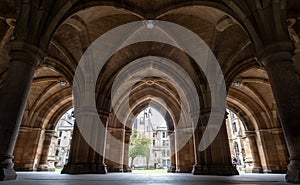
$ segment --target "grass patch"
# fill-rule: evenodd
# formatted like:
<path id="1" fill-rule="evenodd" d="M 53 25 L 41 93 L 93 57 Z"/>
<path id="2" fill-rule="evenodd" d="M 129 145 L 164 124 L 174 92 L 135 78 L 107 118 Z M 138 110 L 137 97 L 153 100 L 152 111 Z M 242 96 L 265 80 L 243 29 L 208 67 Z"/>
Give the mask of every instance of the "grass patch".
<path id="1" fill-rule="evenodd" d="M 56 168 L 55 171 L 57 173 L 61 173 L 62 169 L 63 168 Z"/>

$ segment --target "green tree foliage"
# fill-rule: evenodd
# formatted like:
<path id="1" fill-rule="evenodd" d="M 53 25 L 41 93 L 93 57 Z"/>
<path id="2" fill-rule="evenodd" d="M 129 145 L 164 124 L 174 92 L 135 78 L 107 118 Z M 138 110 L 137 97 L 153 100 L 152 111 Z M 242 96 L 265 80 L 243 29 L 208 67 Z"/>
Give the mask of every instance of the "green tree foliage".
<path id="1" fill-rule="evenodd" d="M 130 141 L 129 156 L 131 159 L 131 167 L 133 166 L 133 162 L 136 157 L 144 157 L 149 158 L 150 152 L 150 139 L 145 136 L 140 135 L 137 131 L 133 131 L 133 132 L 131 136 Z"/>

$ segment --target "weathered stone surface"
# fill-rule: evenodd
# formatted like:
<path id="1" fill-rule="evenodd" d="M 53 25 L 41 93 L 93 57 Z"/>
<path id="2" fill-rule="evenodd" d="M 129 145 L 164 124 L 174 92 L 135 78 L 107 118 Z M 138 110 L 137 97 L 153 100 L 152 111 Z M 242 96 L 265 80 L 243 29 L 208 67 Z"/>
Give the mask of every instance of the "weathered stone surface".
<path id="1" fill-rule="evenodd" d="M 242 1 L 238 0 L 226 1 L 214 1 L 148 0 L 110 1 L 90 3 L 86 1 L 57 1 L 43 0 L 38 3 L 23 1 L 17 3 L 13 0 L 0 1 L 0 141 L 0 180 L 9 180 L 17 178 L 14 169 L 25 170 L 47 170 L 47 154 L 52 136 L 44 133 L 53 130 L 62 114 L 73 106 L 72 83 L 76 68 L 84 51 L 100 36 L 111 29 L 129 22 L 148 19 L 168 21 L 181 25 L 199 36 L 209 47 L 217 58 L 224 76 L 228 92 L 227 106 L 239 115 L 248 133 L 253 165 L 247 172 L 283 173 L 287 172 L 286 181 L 299 184 L 300 159 L 299 140 L 300 101 L 299 72 L 300 24 L 300 2 L 295 0 L 263 1 Z M 177 141 L 181 139 L 180 131 L 191 127 L 177 128 L 181 110 L 182 102 L 175 86 L 166 79 L 150 76 L 136 83 L 133 89 L 123 97 L 130 96 L 130 109 L 123 112 L 127 120 L 125 125 L 116 120 L 108 120 L 113 115 L 110 95 L 115 76 L 124 67 L 137 59 L 148 56 L 156 56 L 169 59 L 186 71 L 194 83 L 197 89 L 202 109 L 209 110 L 211 105 L 210 87 L 204 74 L 187 53 L 178 48 L 162 43 L 144 42 L 131 45 L 116 52 L 107 62 L 98 78 L 95 95 L 96 105 L 101 119 L 123 145 L 105 148 L 111 141 L 102 141 L 107 155 L 117 155 L 118 159 L 105 165 L 105 156 L 98 155 L 84 140 L 77 129 L 74 133 L 69 163 L 65 166 L 63 173 L 77 174 L 84 173 L 107 173 L 107 168 L 111 171 L 130 172 L 128 165 L 128 149 L 123 144 L 129 142 L 132 121 L 128 113 L 138 114 L 152 99 L 169 114 L 168 127 L 176 135 L 170 141 L 172 151 L 170 172 L 178 172 L 200 174 L 233 175 L 238 173 L 230 164 L 230 157 L 225 126 L 214 142 L 206 151 L 200 152 L 197 149 L 208 118 L 201 118 L 202 130 L 193 135 L 183 148 L 177 149 Z M 177 74 L 171 65 L 163 66 L 157 63 L 157 67 L 169 77 Z M 147 72 L 144 66 L 137 66 L 141 73 Z M 132 76 L 134 69 L 127 73 Z M 286 166 L 289 155 L 290 164 Z M 285 24 L 288 18 L 290 25 Z M 12 160 L 14 155 L 15 168 Z M 291 56 L 295 50 L 296 56 Z"/>

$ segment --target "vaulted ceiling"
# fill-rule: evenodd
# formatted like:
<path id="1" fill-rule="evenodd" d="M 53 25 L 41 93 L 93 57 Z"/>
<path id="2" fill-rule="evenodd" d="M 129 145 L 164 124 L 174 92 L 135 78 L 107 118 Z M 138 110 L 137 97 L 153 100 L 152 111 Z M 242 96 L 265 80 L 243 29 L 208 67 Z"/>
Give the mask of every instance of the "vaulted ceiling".
<path id="1" fill-rule="evenodd" d="M 223 71 L 229 90 L 228 102 L 230 108 L 235 106 L 246 112 L 248 116 L 267 111 L 268 115 L 255 118 L 257 123 L 264 124 L 259 120 L 269 120 L 273 125 L 257 125 L 261 127 L 278 127 L 277 122 L 270 117 L 275 106 L 273 97 L 267 74 L 257 61 L 253 54 L 253 44 L 247 33 L 230 13 L 230 11 L 221 0 L 215 0 L 208 3 L 203 1 L 195 2 L 190 2 L 178 0 L 148 0 L 142 1 L 138 0 L 118 1 L 95 1 L 81 0 L 74 4 L 73 8 L 64 16 L 64 20 L 57 28 L 50 41 L 47 51 L 48 55 L 43 64 L 39 66 L 35 74 L 24 118 L 32 120 L 32 122 L 22 123 L 27 126 L 36 120 L 45 127 L 44 121 L 51 122 L 46 114 L 32 115 L 38 111 L 47 113 L 51 110 L 51 116 L 56 111 L 60 110 L 62 106 L 68 104 L 64 109 L 72 107 L 72 96 L 71 87 L 74 73 L 81 56 L 94 40 L 111 29 L 129 22 L 150 19 L 154 19 L 172 22 L 186 27 L 201 37 L 214 53 Z M 124 66 L 138 58 L 151 55 L 164 57 L 174 61 L 185 69 L 199 86 L 206 80 L 200 70 L 193 70 L 194 61 L 185 53 L 174 47 L 157 43 L 140 43 L 128 47 L 114 54 L 105 67 L 99 80 L 100 84 L 97 90 L 104 96 L 109 93 L 109 88 L 115 76 Z M 8 43 L 14 31 L 18 4 L 13 0 L 2 0 L 0 4 L 0 89 L 3 83 L 9 64 L 9 48 Z M 296 0 L 287 0 L 288 18 L 294 20 L 289 30 L 296 47 L 296 54 L 294 58 L 295 69 L 300 73 L 300 2 Z M 151 79 L 155 84 L 154 89 L 169 89 L 169 97 L 176 96 L 175 90 L 158 79 Z M 240 81 L 241 85 L 237 87 L 230 85 L 234 81 Z M 145 80 L 141 87 L 147 85 L 147 80 Z M 37 124 L 36 128 L 42 126 Z"/>

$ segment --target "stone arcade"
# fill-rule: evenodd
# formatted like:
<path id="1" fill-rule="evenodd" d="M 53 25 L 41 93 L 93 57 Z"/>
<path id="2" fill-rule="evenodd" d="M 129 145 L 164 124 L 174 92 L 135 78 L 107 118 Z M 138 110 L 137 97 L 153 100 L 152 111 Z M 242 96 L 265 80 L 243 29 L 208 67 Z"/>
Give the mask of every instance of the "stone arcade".
<path id="1" fill-rule="evenodd" d="M 242 119 L 249 140 L 252 153 L 254 166 L 251 172 L 260 173 L 286 173 L 286 182 L 300 183 L 300 52 L 300 2 L 296 0 L 213 0 L 209 1 L 199 0 L 109 0 L 105 1 L 95 0 L 18 0 L 2 0 L 0 4 L 0 170 L 0 180 L 16 180 L 16 171 L 31 171 L 35 169 L 43 169 L 47 163 L 47 156 L 52 135 L 59 118 L 68 110 L 73 107 L 73 96 L 72 88 L 75 71 L 83 54 L 96 39 L 110 30 L 130 22 L 152 20 L 168 21 L 184 27 L 196 34 L 209 46 L 219 63 L 225 79 L 227 93 L 226 106 Z M 224 121 L 219 133 L 213 143 L 204 151 L 198 151 L 199 144 L 211 114 L 211 92 L 205 76 L 191 57 L 177 47 L 163 43 L 149 41 L 135 43 L 119 50 L 107 61 L 97 80 L 95 101 L 99 116 L 106 129 L 106 133 L 111 135 L 123 143 L 117 146 L 112 146 L 109 139 L 97 139 L 105 153 L 101 155 L 94 151 L 85 140 L 75 124 L 69 160 L 62 172 L 68 174 L 104 174 L 111 171 L 129 172 L 128 159 L 128 147 L 134 117 L 129 114 L 136 115 L 146 108 L 151 101 L 159 110 L 165 113 L 170 139 L 170 148 L 172 152 L 170 172 L 191 173 L 198 175 L 233 175 L 238 173 L 231 163 L 228 141 L 225 123 L 226 115 L 220 114 Z M 188 122 L 184 128 L 177 127 L 181 109 L 181 99 L 173 84 L 162 78 L 150 76 L 137 82 L 130 92 L 121 95 L 130 97 L 130 110 L 123 110 L 124 122 L 119 121 L 112 108 L 111 89 L 117 74 L 127 65 L 145 57 L 159 57 L 167 59 L 184 69 L 192 80 L 197 90 L 201 107 L 199 114 L 194 131 Z M 174 77 L 173 66 L 158 64 L 157 69 L 170 77 Z M 177 145 L 182 133 L 190 133 L 192 136 L 180 150 Z M 146 68 L 137 64 L 135 70 L 146 72 Z M 116 155 L 117 160 L 109 160 L 108 155 Z"/>

